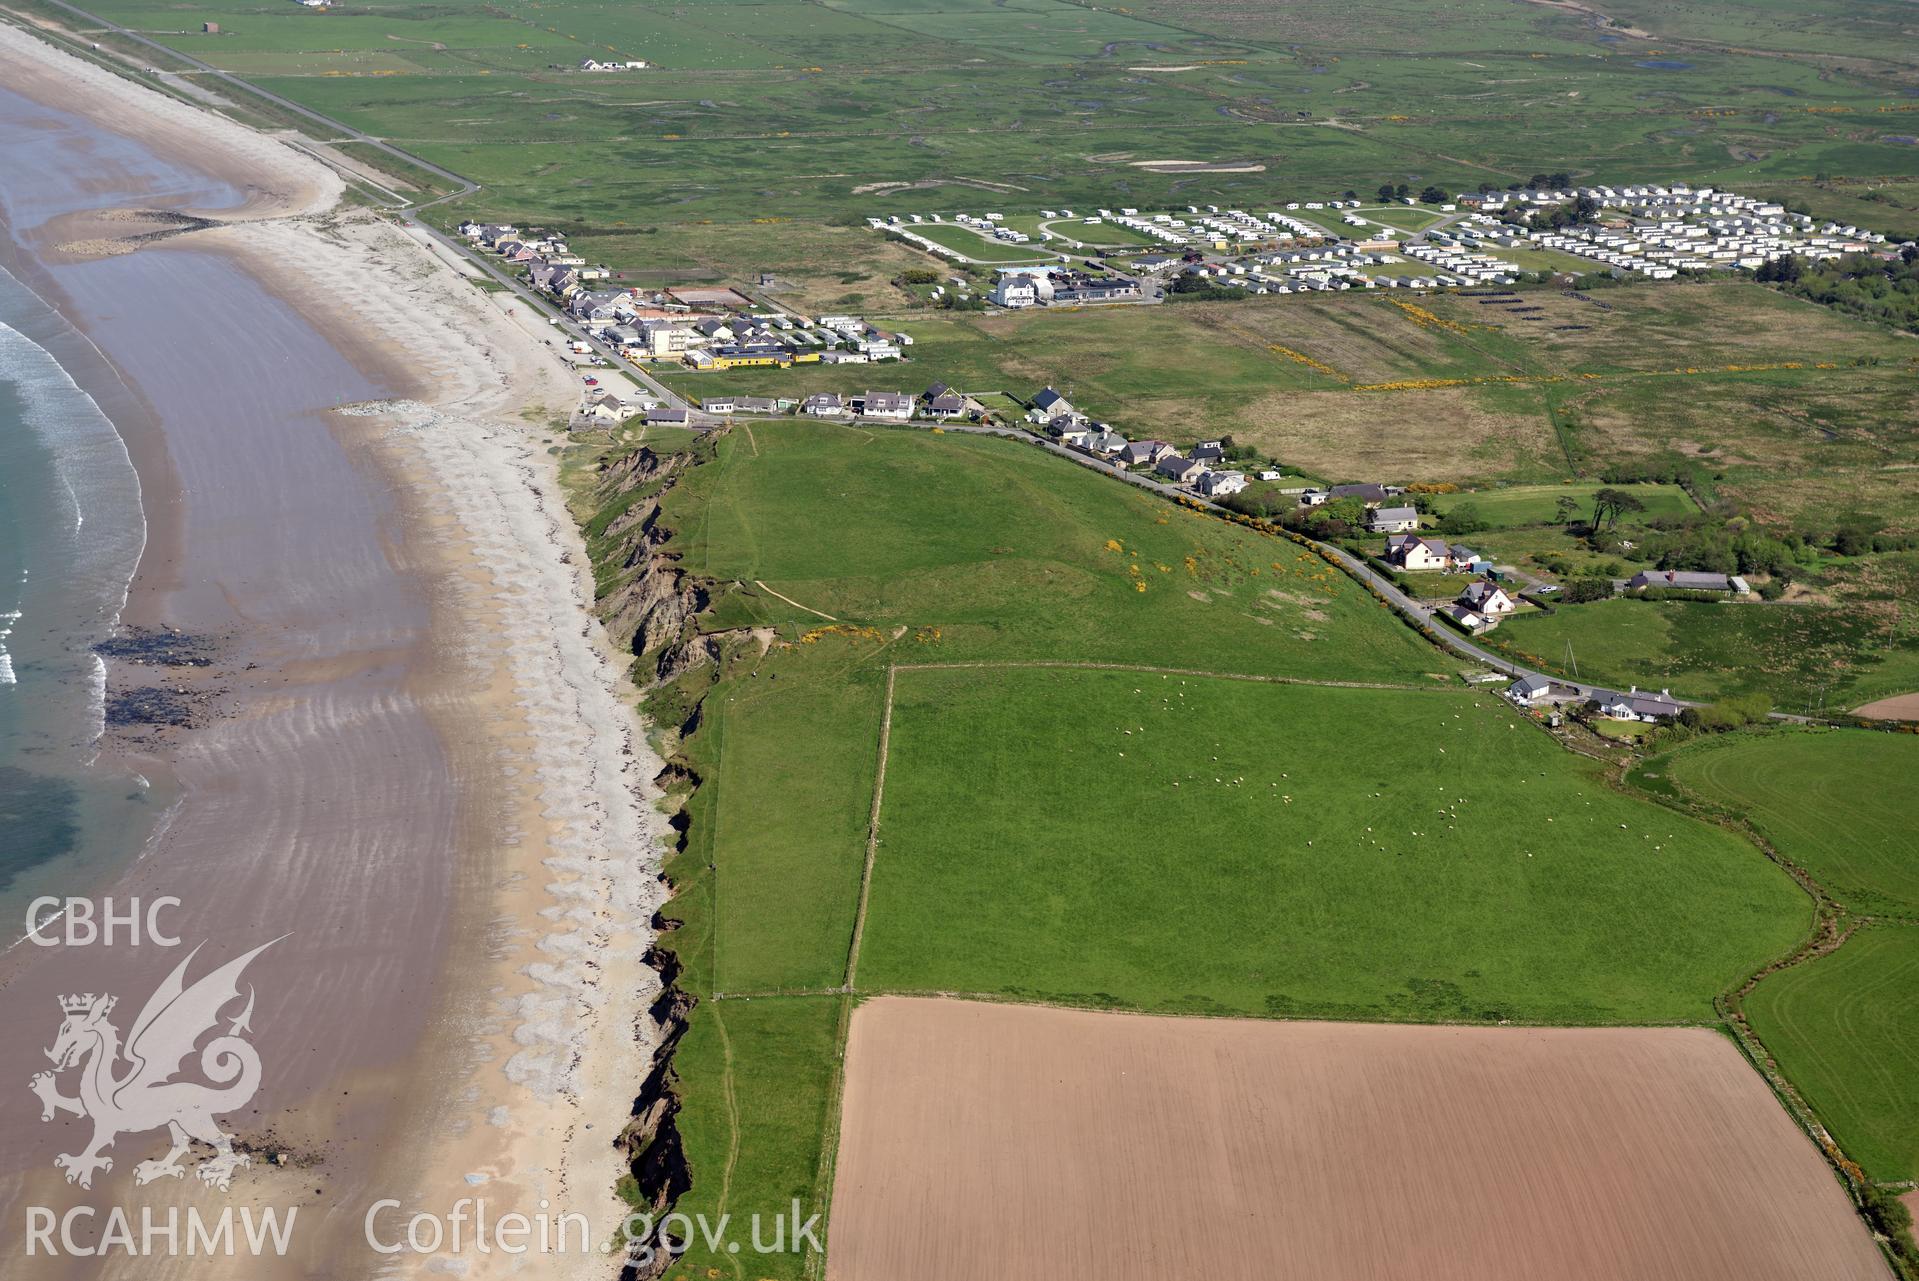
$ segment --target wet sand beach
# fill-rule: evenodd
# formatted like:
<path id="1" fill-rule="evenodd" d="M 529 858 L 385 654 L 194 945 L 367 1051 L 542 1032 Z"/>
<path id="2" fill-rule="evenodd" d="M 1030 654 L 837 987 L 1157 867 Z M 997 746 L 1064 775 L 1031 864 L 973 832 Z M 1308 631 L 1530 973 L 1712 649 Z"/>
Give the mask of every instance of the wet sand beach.
<path id="1" fill-rule="evenodd" d="M 210 667 L 157 671 L 110 663 L 110 681 L 189 690 L 197 724 L 112 732 L 102 767 L 167 773 L 179 787 L 179 808 L 132 865 L 66 891 L 91 898 L 180 898 L 166 922 L 183 946 L 16 947 L 0 961 L 0 1010 L 18 1034 L 1 1055 L 0 1207 L 6 1238 L 17 1242 L 29 1206 L 300 1206 L 287 1259 L 8 1258 L 6 1275 L 367 1276 L 446 1270 L 448 1256 L 375 1256 L 363 1242 L 366 1207 L 384 1197 L 429 1212 L 483 1194 L 496 1214 L 538 1205 L 587 1214 L 600 1237 L 617 1221 L 612 1144 L 646 1064 L 644 1009 L 655 988 L 642 959 L 657 888 L 659 819 L 646 798 L 652 763 L 619 686 L 619 664 L 589 616 L 590 586 L 547 448 L 577 393 L 571 374 L 482 295 L 387 221 L 336 205 L 341 183 L 309 158 L 0 28 L 0 202 L 17 274 L 99 350 L 80 378 L 122 430 L 141 480 L 149 536 L 124 619 L 205 639 Z M 189 1177 L 134 1187 L 133 1166 L 165 1150 L 163 1132 L 126 1135 L 85 1192 L 63 1181 L 52 1157 L 82 1146 L 88 1126 L 74 1117 L 45 1122 L 25 1085 L 60 1026 L 62 993 L 116 993 L 120 1029 L 195 944 L 194 976 L 273 940 L 246 972 L 262 1087 L 228 1123 L 259 1156 L 223 1194 Z M 460 1257 L 465 1276 L 534 1268 L 542 1275 L 610 1275 L 605 1260 Z M 169 224 L 106 215 L 154 208 L 223 223 L 102 253 L 98 240 Z"/>

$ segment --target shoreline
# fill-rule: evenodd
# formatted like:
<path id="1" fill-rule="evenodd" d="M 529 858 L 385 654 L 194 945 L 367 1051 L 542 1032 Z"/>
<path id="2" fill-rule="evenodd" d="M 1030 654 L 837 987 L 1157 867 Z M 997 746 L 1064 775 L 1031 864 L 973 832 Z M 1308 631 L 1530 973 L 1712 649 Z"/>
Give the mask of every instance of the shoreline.
<path id="1" fill-rule="evenodd" d="M 613 1145 L 648 1065 L 646 1010 L 658 979 L 645 964 L 665 820 L 649 804 L 652 761 L 615 653 L 591 615 L 591 574 L 542 437 L 524 421 L 530 409 L 565 413 L 573 378 L 506 315 L 399 229 L 367 213 L 327 210 L 338 195 L 338 178 L 269 138 L 181 105 L 7 29 L 0 36 L 11 87 L 123 134 L 121 119 L 140 118 L 139 141 L 210 172 L 233 160 L 250 173 L 238 208 L 188 211 L 222 223 L 136 247 L 141 258 L 187 250 L 217 254 L 238 266 L 392 396 L 325 416 L 340 447 L 391 490 L 395 520 L 382 539 L 398 571 L 422 587 L 427 622 L 417 651 L 372 657 L 404 668 L 403 688 L 435 728 L 455 794 L 456 866 L 445 869 L 450 904 L 431 1009 L 406 1060 L 352 1088 L 383 1087 L 404 1132 L 329 1158 L 333 1173 L 429 1208 L 482 1188 L 500 1208 L 544 1197 L 610 1225 L 620 1161 Z M 148 503 L 149 542 L 123 620 L 164 622 L 193 568 L 180 544 L 181 492 L 161 425 L 120 407 Z M 222 698 L 242 711 L 267 698 L 266 677 Z M 607 1275 L 611 1262 L 593 1254 L 564 1269 L 570 1275 Z M 343 1224 L 342 1243 L 359 1233 L 358 1205 L 341 1204 Z M 22 59 L 39 61 L 44 75 L 13 78 Z M 354 279 L 379 280 L 378 291 L 351 292 Z M 304 203 L 286 190 L 322 193 Z"/>

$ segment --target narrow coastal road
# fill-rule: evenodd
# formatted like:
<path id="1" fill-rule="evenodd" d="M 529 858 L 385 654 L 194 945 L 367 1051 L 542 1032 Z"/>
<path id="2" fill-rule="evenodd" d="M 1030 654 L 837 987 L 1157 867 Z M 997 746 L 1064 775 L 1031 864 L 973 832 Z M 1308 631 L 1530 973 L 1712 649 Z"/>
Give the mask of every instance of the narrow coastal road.
<path id="1" fill-rule="evenodd" d="M 1584 700 L 1616 691 L 1616 687 L 1587 683 L 1532 669 L 1481 647 L 1434 619 L 1434 610 L 1403 592 L 1391 579 L 1341 547 L 1311 539 L 1312 544 L 1333 558 L 1353 577 L 1370 586 L 1398 613 L 1424 626 L 1439 642 L 1464 657 L 1516 678 L 1534 676 L 1570 690 Z M 1189 502 L 1223 517 L 1236 514 L 1218 504 L 1105 461 L 1095 459 L 1023 429 L 942 424 L 943 431 L 998 436 L 1033 444 L 1092 470 L 1164 497 Z M 1811 723 L 1807 717 L 1773 711 L 1771 720 L 1798 724 Z M 1675 697 L 1672 701 L 1683 708 L 1705 706 L 1698 701 Z"/>

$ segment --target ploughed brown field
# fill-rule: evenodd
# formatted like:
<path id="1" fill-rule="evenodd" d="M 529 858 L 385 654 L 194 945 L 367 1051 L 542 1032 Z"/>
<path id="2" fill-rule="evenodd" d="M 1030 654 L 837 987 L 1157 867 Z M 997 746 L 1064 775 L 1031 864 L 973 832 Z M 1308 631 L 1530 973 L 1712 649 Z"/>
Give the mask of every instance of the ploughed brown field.
<path id="1" fill-rule="evenodd" d="M 1063 1279 L 1306 1278 L 1538 1279 L 1889 1278 L 1888 1270 L 1828 1168 L 1728 1040 L 1709 1030 L 1476 1028 L 1168 1018 L 935 999 L 880 998 L 861 1005 L 852 1022 L 827 1267 L 828 1281 L 968 1281 L 981 1276 Z"/>

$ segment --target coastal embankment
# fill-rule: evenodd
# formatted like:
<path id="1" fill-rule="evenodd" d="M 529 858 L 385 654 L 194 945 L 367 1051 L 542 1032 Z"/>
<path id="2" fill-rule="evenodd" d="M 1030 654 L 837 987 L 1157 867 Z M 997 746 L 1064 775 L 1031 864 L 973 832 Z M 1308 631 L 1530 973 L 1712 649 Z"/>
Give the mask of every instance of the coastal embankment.
<path id="1" fill-rule="evenodd" d="M 374 1227 L 389 1242 L 415 1212 L 444 1217 L 461 1198 L 485 1197 L 489 1214 L 584 1214 L 597 1247 L 540 1260 L 539 1275 L 606 1277 L 613 1264 L 596 1250 L 619 1221 L 617 1139 L 648 1066 L 656 976 L 647 965 L 664 822 L 650 803 L 657 770 L 630 711 L 622 660 L 593 618 L 586 555 L 560 496 L 553 446 L 579 393 L 572 374 L 491 295 L 476 290 L 385 217 L 341 204 L 341 180 L 307 155 L 0 26 L 0 215 L 8 269 L 74 330 L 73 376 L 115 424 L 138 474 L 147 539 L 121 620 L 125 636 L 187 639 L 107 654 L 108 695 L 147 691 L 130 705 L 179 713 L 125 716 L 102 737 L 98 769 L 167 780 L 180 800 L 131 862 L 41 869 L 56 894 L 97 901 L 178 899 L 164 919 L 178 945 L 15 946 L 0 961 L 0 1011 L 17 1031 L 0 1061 L 22 1084 L 45 1067 L 71 993 L 113 993 L 119 1033 L 197 944 L 187 981 L 266 943 L 245 973 L 246 1031 L 262 1062 L 260 1091 L 224 1119 L 246 1163 L 223 1195 L 188 1175 L 136 1184 L 136 1166 L 166 1152 L 165 1117 L 122 1136 L 81 1187 L 53 1162 L 86 1147 L 87 1121 L 42 1110 L 24 1087 L 0 1094 L 0 1212 L 12 1240 L 32 1208 L 297 1208 L 285 1257 L 9 1257 L 7 1276 L 484 1276 L 532 1265 L 532 1258 L 441 1247 L 380 1256 L 366 1239 L 374 1205 L 397 1203 Z"/>

